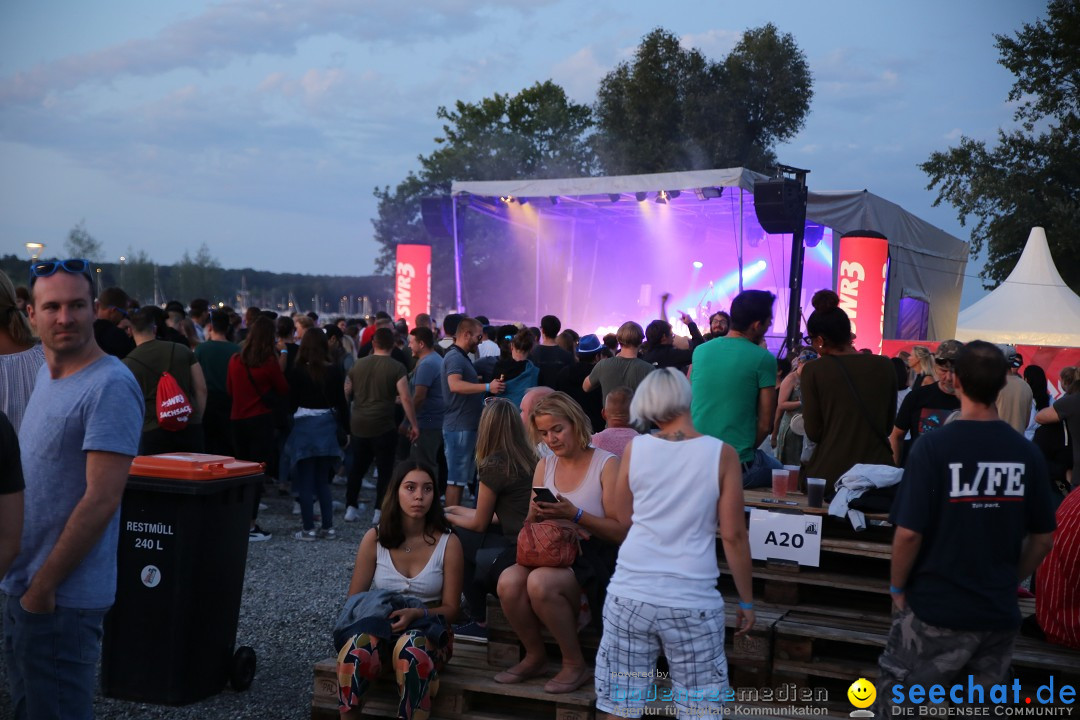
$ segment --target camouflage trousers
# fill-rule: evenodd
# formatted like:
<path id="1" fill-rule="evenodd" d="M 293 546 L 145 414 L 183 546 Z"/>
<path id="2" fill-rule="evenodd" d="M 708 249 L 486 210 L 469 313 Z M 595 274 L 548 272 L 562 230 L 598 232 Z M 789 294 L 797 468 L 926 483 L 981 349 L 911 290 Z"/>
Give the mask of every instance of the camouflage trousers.
<path id="1" fill-rule="evenodd" d="M 877 717 L 889 717 L 894 700 L 893 685 L 902 684 L 906 690 L 916 683 L 926 688 L 938 684 L 947 687 L 955 683 L 981 685 L 988 694 L 991 685 L 1004 682 L 1009 673 L 1016 630 L 960 631 L 922 623 L 908 607 L 894 612 L 887 645 L 879 659 L 880 674 L 876 690 L 877 698 L 873 709 Z"/>

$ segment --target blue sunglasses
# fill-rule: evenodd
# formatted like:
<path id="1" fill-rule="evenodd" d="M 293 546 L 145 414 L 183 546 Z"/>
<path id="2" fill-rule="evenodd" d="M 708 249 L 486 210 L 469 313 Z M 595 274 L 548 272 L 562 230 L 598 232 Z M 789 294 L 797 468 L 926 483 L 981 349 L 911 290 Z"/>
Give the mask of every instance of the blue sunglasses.
<path id="1" fill-rule="evenodd" d="M 83 274 L 93 282 L 93 278 L 90 272 L 90 261 L 86 259 L 69 259 L 65 260 L 36 262 L 30 265 L 30 285 L 32 286 L 36 279 L 54 275 L 57 271 L 62 270 L 71 274 Z"/>

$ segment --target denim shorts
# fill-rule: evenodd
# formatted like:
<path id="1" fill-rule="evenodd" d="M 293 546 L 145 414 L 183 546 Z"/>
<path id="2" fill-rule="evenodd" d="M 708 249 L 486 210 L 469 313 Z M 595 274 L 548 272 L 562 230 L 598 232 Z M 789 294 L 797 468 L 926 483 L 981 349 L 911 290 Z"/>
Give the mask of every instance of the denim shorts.
<path id="1" fill-rule="evenodd" d="M 443 433 L 445 453 L 448 471 L 447 485 L 464 487 L 471 483 L 476 473 L 475 452 L 477 437 L 477 431 L 448 431 L 444 430 Z"/>

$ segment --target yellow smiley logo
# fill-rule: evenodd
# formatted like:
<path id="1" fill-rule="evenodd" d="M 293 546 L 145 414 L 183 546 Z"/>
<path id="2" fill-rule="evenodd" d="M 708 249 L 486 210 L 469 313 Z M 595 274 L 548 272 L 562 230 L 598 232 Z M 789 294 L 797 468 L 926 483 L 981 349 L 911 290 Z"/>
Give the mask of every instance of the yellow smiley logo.
<path id="1" fill-rule="evenodd" d="M 865 678 L 858 678 L 849 688 L 847 694 L 849 700 L 854 707 L 864 709 L 873 704 L 876 698 L 876 690 L 874 685 Z"/>

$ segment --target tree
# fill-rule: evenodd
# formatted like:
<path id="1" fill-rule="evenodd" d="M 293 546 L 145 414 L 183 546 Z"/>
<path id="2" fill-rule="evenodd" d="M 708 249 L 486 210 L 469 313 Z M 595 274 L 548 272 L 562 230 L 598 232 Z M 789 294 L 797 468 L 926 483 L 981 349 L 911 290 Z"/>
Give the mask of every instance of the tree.
<path id="1" fill-rule="evenodd" d="M 220 290 L 218 286 L 220 281 L 221 265 L 210 253 L 207 246 L 204 242 L 199 248 L 194 258 L 185 250 L 180 262 L 173 267 L 173 283 L 177 297 L 186 303 L 195 298 L 203 298 L 208 300 L 217 299 Z"/>
<path id="2" fill-rule="evenodd" d="M 525 89 L 513 96 L 498 94 L 475 103 L 456 102 L 452 110 L 440 106 L 436 116 L 445 122 L 442 136 L 434 141 L 440 146 L 428 156 L 419 155 L 420 171 L 410 174 L 394 188 L 377 188 L 378 216 L 373 220 L 375 240 L 383 247 L 376 264 L 378 272 L 389 272 L 394 268 L 396 248 L 400 242 L 433 245 L 433 296 L 449 306 L 454 289 L 452 242 L 435 240 L 424 229 L 419 206 L 422 197 L 448 195 L 452 181 L 589 176 L 596 168 L 596 159 L 586 136 L 593 124 L 589 107 L 570 101 L 561 87 L 548 80 Z M 491 234 L 471 233 L 470 240 L 474 263 L 482 263 L 495 239 Z"/>
<path id="3" fill-rule="evenodd" d="M 791 34 L 781 34 L 773 24 L 749 30 L 723 62 L 710 62 L 699 50 L 683 48 L 677 36 L 659 27 L 643 38 L 632 61 L 621 63 L 602 80 L 594 110 L 597 122 L 595 145 L 605 171 L 610 175 L 740 166 L 763 170 L 775 163 L 774 146 L 795 136 L 804 124 L 812 94 L 812 77 L 805 57 Z"/>
<path id="4" fill-rule="evenodd" d="M 987 262 L 981 274 L 988 290 L 1006 278 L 1020 256 L 1032 226 L 1043 225 L 1056 264 L 1067 285 L 1080 292 L 1080 245 L 1073 236 L 1080 225 L 1080 20 L 1080 5 L 1073 0 L 1050 0 L 1047 19 L 1024 25 L 1014 36 L 995 35 L 1000 63 L 1017 76 L 1007 99 L 1018 104 L 1014 117 L 1021 127 L 1008 131 L 998 130 L 997 145 L 989 148 L 986 143 L 962 136 L 958 146 L 934 153 L 920 167 L 930 178 L 928 189 L 938 189 L 935 205 L 945 201 L 955 207 L 962 226 L 971 217 L 978 219 L 971 236 L 975 252 L 986 251 Z"/>
<path id="5" fill-rule="evenodd" d="M 85 221 L 80 221 L 69 233 L 64 247 L 71 258 L 83 258 L 95 262 L 100 261 L 102 254 L 102 244 L 92 236 L 85 228 Z"/>
<path id="6" fill-rule="evenodd" d="M 153 302 L 154 265 L 146 251 L 141 249 L 136 251 L 129 246 L 125 259 L 125 263 L 123 275 L 123 289 L 132 297 L 144 302 Z"/>

